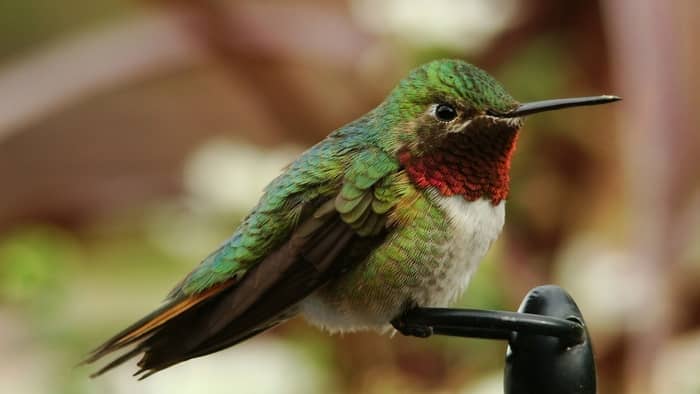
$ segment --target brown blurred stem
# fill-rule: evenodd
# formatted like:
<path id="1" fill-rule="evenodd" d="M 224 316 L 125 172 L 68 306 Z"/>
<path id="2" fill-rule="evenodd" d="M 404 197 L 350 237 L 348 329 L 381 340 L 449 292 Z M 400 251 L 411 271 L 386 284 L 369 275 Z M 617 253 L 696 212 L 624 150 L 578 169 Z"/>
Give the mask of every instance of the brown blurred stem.
<path id="1" fill-rule="evenodd" d="M 368 38 L 351 24 L 347 15 L 325 7 L 310 7 L 298 4 L 290 5 L 278 4 L 272 7 L 261 4 L 253 5 L 242 2 L 229 3 L 212 0 L 191 1 L 187 0 L 170 0 L 163 3 L 182 11 L 184 25 L 194 39 L 220 62 L 231 77 L 235 77 L 238 86 L 245 86 L 250 100 L 265 110 L 265 114 L 276 129 L 295 136 L 327 134 L 329 127 L 318 114 L 323 110 L 307 96 L 295 79 L 285 72 L 285 64 L 300 62 L 311 59 L 324 63 L 338 70 L 352 70 L 359 56 L 368 44 Z M 322 35 L 325 40 L 317 40 Z"/>
<path id="2" fill-rule="evenodd" d="M 100 91 L 170 69 L 188 66 L 197 61 L 196 51 L 187 36 L 182 34 L 172 14 L 167 12 L 153 12 L 82 35 L 61 40 L 46 48 L 42 48 L 20 59 L 0 67 L 0 141 L 28 124 L 69 105 L 73 102 Z"/>
<path id="3" fill-rule="evenodd" d="M 621 157 L 625 166 L 628 190 L 626 204 L 628 208 L 630 257 L 628 269 L 631 288 L 637 288 L 634 308 L 631 312 L 626 360 L 626 393 L 644 394 L 651 391 L 651 378 L 655 360 L 674 328 L 673 308 L 678 301 L 670 276 L 679 257 L 678 240 L 682 238 L 677 226 L 682 208 L 688 202 L 693 185 L 688 170 L 699 162 L 691 140 L 694 130 L 686 85 L 693 77 L 685 74 L 688 58 L 683 56 L 681 43 L 694 37 L 677 16 L 691 14 L 689 7 L 698 7 L 694 2 L 660 2 L 652 0 L 609 0 L 604 2 L 613 60 L 613 74 L 625 100 L 619 122 L 619 129 L 622 133 Z"/>

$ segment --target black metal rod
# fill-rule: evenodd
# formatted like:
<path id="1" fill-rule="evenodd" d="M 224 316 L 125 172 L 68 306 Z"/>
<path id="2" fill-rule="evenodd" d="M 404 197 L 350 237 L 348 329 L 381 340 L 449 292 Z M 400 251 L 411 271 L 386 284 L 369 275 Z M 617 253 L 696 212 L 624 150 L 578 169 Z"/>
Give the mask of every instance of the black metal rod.
<path id="1" fill-rule="evenodd" d="M 558 286 L 546 285 L 532 289 L 524 299 L 518 312 L 466 309 L 430 308 L 412 308 L 391 323 L 403 335 L 426 337 L 434 334 L 450 336 L 508 340 L 504 378 L 504 390 L 506 394 L 596 394 L 596 373 L 592 347 L 582 315 L 571 296 Z"/>
<path id="2" fill-rule="evenodd" d="M 549 336 L 560 338 L 566 342 L 575 344 L 583 342 L 585 332 L 584 327 L 578 321 L 555 317 L 526 313 L 502 311 L 467 309 L 433 308 L 414 308 L 402 316 L 394 326 L 401 332 L 408 335 L 425 336 L 416 334 L 410 330 L 423 333 L 428 331 L 433 334 L 466 337 L 473 337 L 491 339 L 509 339 L 513 331 L 525 334 Z"/>

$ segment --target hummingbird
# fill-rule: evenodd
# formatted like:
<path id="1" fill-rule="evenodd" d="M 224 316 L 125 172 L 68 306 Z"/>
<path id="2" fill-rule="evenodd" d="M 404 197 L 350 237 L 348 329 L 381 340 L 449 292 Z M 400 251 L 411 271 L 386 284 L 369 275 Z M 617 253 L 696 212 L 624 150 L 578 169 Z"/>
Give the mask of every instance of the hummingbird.
<path id="1" fill-rule="evenodd" d="M 141 354 L 136 375 L 142 379 L 175 364 L 228 348 L 300 314 L 312 324 L 330 332 L 377 331 L 402 331 L 401 316 L 414 307 L 445 307 L 462 293 L 480 261 L 501 232 L 505 218 L 505 202 L 509 192 L 509 171 L 523 117 L 534 113 L 576 106 L 603 104 L 620 99 L 609 95 L 518 103 L 493 77 L 475 66 L 460 60 L 436 60 L 412 70 L 374 110 L 334 131 L 291 163 L 266 188 L 258 203 L 229 238 L 174 287 L 161 306 L 117 334 L 91 352 L 83 362 L 91 363 L 113 352 L 122 352 L 92 376 L 99 375 Z"/>

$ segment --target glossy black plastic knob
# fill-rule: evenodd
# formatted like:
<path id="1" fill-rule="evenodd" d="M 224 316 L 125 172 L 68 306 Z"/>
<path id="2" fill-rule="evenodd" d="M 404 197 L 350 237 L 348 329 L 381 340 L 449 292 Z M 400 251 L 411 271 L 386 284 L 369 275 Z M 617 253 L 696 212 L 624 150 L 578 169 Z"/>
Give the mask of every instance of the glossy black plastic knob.
<path id="1" fill-rule="evenodd" d="M 591 342 L 582 315 L 572 297 L 561 288 L 553 285 L 539 286 L 530 291 L 523 301 L 518 312 L 562 318 L 582 324 L 585 329 L 576 337 L 561 337 L 537 335 L 520 332 L 513 332 L 509 340 L 509 344 L 506 354 L 506 363 L 504 381 L 504 393 L 510 394 L 596 394 L 596 375 L 595 364 Z"/>

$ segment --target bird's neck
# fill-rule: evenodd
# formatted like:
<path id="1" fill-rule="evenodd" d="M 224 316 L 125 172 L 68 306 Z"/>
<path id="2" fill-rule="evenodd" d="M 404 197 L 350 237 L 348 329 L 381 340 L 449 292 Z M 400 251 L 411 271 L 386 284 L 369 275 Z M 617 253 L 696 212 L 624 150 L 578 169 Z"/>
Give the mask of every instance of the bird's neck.
<path id="1" fill-rule="evenodd" d="M 474 201 L 480 198 L 489 198 L 494 206 L 507 198 L 509 187 L 511 157 L 516 145 L 518 134 L 517 129 L 493 131 L 493 130 L 474 131 L 467 133 L 454 133 L 449 135 L 433 147 L 418 155 L 407 150 L 401 151 L 399 155 L 400 160 L 414 184 L 421 189 L 434 188 L 441 194 L 445 196 L 462 195 L 467 201 Z"/>

